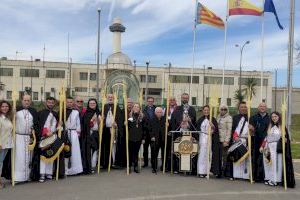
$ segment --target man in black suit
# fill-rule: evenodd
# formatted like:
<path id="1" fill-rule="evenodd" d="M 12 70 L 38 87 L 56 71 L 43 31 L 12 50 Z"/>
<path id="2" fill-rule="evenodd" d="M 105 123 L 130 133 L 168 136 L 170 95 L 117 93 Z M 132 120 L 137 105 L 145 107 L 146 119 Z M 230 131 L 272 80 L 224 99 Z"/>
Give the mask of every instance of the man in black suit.
<path id="1" fill-rule="evenodd" d="M 143 148 L 144 146 L 144 154 L 143 152 L 144 163 L 143 168 L 144 168 L 148 166 L 148 151 L 150 144 L 150 134 L 149 136 L 150 129 L 150 121 L 152 121 L 154 119 L 155 115 L 155 110 L 156 106 L 154 104 L 154 98 L 152 97 L 148 97 L 147 100 L 147 105 L 144 109 L 143 112 L 145 116 L 145 121 L 146 135 L 145 142 Z"/>

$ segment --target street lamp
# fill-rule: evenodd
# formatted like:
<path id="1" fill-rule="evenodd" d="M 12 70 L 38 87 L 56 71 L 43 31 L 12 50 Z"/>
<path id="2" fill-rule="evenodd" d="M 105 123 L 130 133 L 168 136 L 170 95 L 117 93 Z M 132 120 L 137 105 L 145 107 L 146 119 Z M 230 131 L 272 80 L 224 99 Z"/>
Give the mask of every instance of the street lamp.
<path id="1" fill-rule="evenodd" d="M 100 24 L 101 10 L 102 9 L 98 8 L 98 35 L 97 50 L 97 70 L 96 85 L 96 96 L 98 102 L 99 100 L 99 70 L 100 72 L 99 62 L 100 46 Z"/>
<path id="2" fill-rule="evenodd" d="M 239 86 L 239 93 L 241 96 L 241 92 L 242 78 L 242 59 L 244 47 L 248 44 L 250 44 L 250 41 L 247 41 L 241 46 L 238 44 L 235 45 L 235 47 L 239 47 L 240 49 L 240 74 L 239 79 L 240 77 Z"/>
<path id="3" fill-rule="evenodd" d="M 147 61 L 146 64 L 146 80 L 145 95 L 145 102 L 147 102 L 148 94 L 148 79 L 149 67 L 150 61 Z"/>

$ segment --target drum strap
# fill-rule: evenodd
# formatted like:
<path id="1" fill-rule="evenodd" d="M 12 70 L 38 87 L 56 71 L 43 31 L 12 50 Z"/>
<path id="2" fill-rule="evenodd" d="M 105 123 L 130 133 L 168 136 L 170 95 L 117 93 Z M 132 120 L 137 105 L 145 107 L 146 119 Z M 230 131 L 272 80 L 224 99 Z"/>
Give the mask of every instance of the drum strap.
<path id="1" fill-rule="evenodd" d="M 244 133 L 243 132 L 244 127 L 246 123 L 246 118 L 243 123 L 242 127 L 240 131 L 240 134 Z"/>

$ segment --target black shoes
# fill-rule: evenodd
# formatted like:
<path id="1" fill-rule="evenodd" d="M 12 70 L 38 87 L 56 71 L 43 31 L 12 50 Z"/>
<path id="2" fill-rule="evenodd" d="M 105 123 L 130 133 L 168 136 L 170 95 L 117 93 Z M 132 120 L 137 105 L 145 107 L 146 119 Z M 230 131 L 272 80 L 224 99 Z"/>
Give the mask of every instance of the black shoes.
<path id="1" fill-rule="evenodd" d="M 137 166 L 134 167 L 134 172 L 136 173 L 140 173 L 140 172 Z"/>
<path id="2" fill-rule="evenodd" d="M 157 171 L 156 169 L 152 169 L 152 173 L 155 173 L 156 175 Z"/>

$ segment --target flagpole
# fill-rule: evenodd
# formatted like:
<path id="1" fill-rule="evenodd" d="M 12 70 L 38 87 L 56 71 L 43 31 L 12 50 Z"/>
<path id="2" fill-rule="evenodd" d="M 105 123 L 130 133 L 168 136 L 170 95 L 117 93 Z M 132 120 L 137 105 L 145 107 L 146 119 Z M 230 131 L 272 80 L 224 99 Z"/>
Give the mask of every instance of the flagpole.
<path id="1" fill-rule="evenodd" d="M 227 0 L 226 16 L 225 25 L 224 42 L 224 59 L 223 63 L 222 80 L 221 97 L 221 104 L 224 104 L 224 92 L 225 76 L 226 61 L 227 57 L 227 34 L 228 18 L 228 2 Z"/>
<path id="2" fill-rule="evenodd" d="M 191 93 L 193 80 L 193 76 L 195 65 L 195 50 L 196 34 L 196 26 L 197 20 L 196 22 L 197 12 L 198 0 L 196 0 L 195 11 L 194 25 L 193 34 L 193 40 L 192 57 L 192 66 L 191 73 L 190 84 L 189 89 L 190 103 L 192 98 L 192 97 Z"/>
<path id="3" fill-rule="evenodd" d="M 288 57 L 288 75 L 287 79 L 288 95 L 288 99 L 287 118 L 287 124 L 289 133 L 291 133 L 290 128 L 291 123 L 292 107 L 291 108 L 292 102 L 292 92 L 293 64 L 293 57 L 294 39 L 294 29 L 295 11 L 295 0 L 290 0 L 290 23 L 289 38 Z M 290 134 L 290 138 L 292 135 L 293 134 Z"/>
<path id="4" fill-rule="evenodd" d="M 263 100 L 263 78 L 264 62 L 264 33 L 265 25 L 264 14 L 264 10 L 261 17 L 262 23 L 262 25 L 261 40 L 262 38 L 261 43 L 262 41 L 261 46 L 261 76 L 260 93 L 261 100 L 260 98 L 261 103 Z M 263 7 L 264 9 L 265 1 L 265 0 L 263 0 Z"/>

